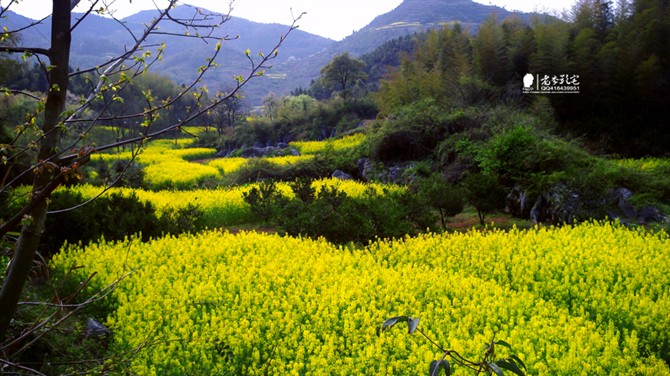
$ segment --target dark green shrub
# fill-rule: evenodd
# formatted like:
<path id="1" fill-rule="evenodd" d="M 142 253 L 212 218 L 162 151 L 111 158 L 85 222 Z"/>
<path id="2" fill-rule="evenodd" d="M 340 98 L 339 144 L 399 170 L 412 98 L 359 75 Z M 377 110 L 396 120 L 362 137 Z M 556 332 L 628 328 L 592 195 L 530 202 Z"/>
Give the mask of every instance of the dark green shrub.
<path id="1" fill-rule="evenodd" d="M 359 211 L 361 215 L 369 219 L 371 230 L 362 237 L 361 241 L 366 242 L 377 238 L 399 238 L 409 234 L 414 234 L 417 229 L 423 229 L 427 228 L 426 211 L 416 200 L 411 193 L 406 191 L 402 192 L 385 191 L 380 194 L 373 189 L 369 189 L 359 198 L 355 199 L 359 206 Z"/>
<path id="2" fill-rule="evenodd" d="M 48 256 L 56 254 L 64 242 L 73 243 L 79 242 L 86 243 L 104 236 L 108 240 L 121 240 L 127 236 L 141 233 L 143 239 L 147 240 L 151 237 L 161 235 L 161 230 L 155 209 L 151 203 L 141 201 L 134 193 L 129 196 L 116 193 L 100 197 L 84 205 L 84 200 L 81 194 L 67 190 L 55 192 L 51 197 L 50 209 L 52 213 L 47 216 L 46 227 L 40 247 L 42 254 Z"/>
<path id="3" fill-rule="evenodd" d="M 465 204 L 465 192 L 459 187 L 449 184 L 440 176 L 436 174 L 419 182 L 417 195 L 419 199 L 425 202 L 433 208 L 437 209 L 440 215 L 440 221 L 443 229 L 446 229 L 447 218 L 455 216 L 463 211 Z"/>
<path id="4" fill-rule="evenodd" d="M 374 159 L 382 161 L 401 161 L 422 159 L 430 156 L 439 142 L 448 136 L 451 123 L 450 115 L 434 100 L 429 98 L 397 108 L 387 119 L 382 122 L 368 140 L 368 154 Z"/>
<path id="5" fill-rule="evenodd" d="M 112 166 L 112 171 L 114 172 L 113 179 L 119 179 L 115 185 L 120 186 L 134 188 L 140 188 L 144 186 L 144 182 L 145 174 L 141 165 L 134 161 L 129 164 L 124 161 L 115 161 Z"/>
<path id="6" fill-rule="evenodd" d="M 289 183 L 289 185 L 294 193 L 296 198 L 301 201 L 305 203 L 310 203 L 314 201 L 315 197 L 316 191 L 312 184 L 313 181 L 311 179 L 302 177 L 304 178 L 299 178 Z"/>
<path id="7" fill-rule="evenodd" d="M 285 203 L 287 199 L 285 198 L 277 188 L 276 182 L 272 180 L 264 180 L 259 183 L 257 187 L 253 187 L 248 191 L 243 193 L 243 198 L 246 203 L 250 205 L 252 213 L 259 219 L 264 222 L 268 222 L 275 216 L 277 212 Z"/>
<path id="8" fill-rule="evenodd" d="M 87 183 L 104 186 L 115 182 L 114 186 L 121 187 L 140 188 L 144 187 L 144 182 L 145 174 L 141 165 L 136 162 L 130 162 L 123 160 L 117 160 L 110 165 L 106 162 L 102 160 L 96 160 L 88 164 L 84 169 L 95 171 L 94 178 L 90 179 Z"/>
<path id="9" fill-rule="evenodd" d="M 307 202 L 297 199 L 286 203 L 275 220 L 280 229 L 291 235 L 300 235 L 315 238 L 322 236 L 331 241 L 339 243 L 344 243 L 358 236 L 360 229 L 360 216 L 354 215 L 348 218 L 349 214 L 353 208 L 347 194 L 332 187 L 323 186 L 317 193 L 313 201 Z M 351 232 L 351 225 L 358 227 L 359 231 Z"/>
<path id="10" fill-rule="evenodd" d="M 204 211 L 197 205 L 190 203 L 185 207 L 176 209 L 170 208 L 165 210 L 161 215 L 159 219 L 160 227 L 162 233 L 176 234 L 185 233 L 195 233 L 205 228 L 204 221 L 203 222 Z"/>
<path id="11" fill-rule="evenodd" d="M 240 168 L 227 176 L 228 182 L 233 185 L 240 185 L 267 180 L 282 180 L 285 176 L 286 172 L 286 168 L 272 163 L 264 159 L 250 159 Z"/>
<path id="12" fill-rule="evenodd" d="M 303 178 L 289 183 L 296 197 L 290 199 L 282 195 L 274 181 L 264 181 L 243 194 L 245 202 L 249 204 L 254 215 L 261 221 L 274 225 L 281 231 L 294 236 L 300 235 L 314 238 L 323 237 L 332 242 L 341 244 L 351 242 L 365 243 L 378 237 L 385 238 L 397 238 L 413 233 L 419 228 L 428 228 L 435 223 L 428 207 L 417 200 L 416 196 L 408 191 L 395 192 L 387 191 L 380 193 L 371 188 L 359 197 L 352 197 L 334 187 L 323 186 L 316 192 L 311 184 L 311 180 Z"/>
<path id="13" fill-rule="evenodd" d="M 467 175 L 463 181 L 468 202 L 477 210 L 481 225 L 485 225 L 485 216 L 492 211 L 505 208 L 507 192 L 504 186 L 500 184 L 495 176 L 489 174 L 479 173 Z"/>
<path id="14" fill-rule="evenodd" d="M 373 189 L 366 191 L 361 197 L 353 198 L 333 187 L 322 187 L 311 200 L 306 197 L 307 189 L 303 189 L 303 194 L 296 192 L 296 197 L 306 196 L 286 202 L 273 221 L 281 230 L 291 235 L 301 235 L 316 238 L 322 236 L 332 242 L 341 244 L 351 242 L 365 243 L 377 237 L 386 238 L 396 238 L 414 232 L 415 227 L 411 209 L 416 207 L 415 203 L 404 193 L 386 192 L 379 194 Z"/>
<path id="15" fill-rule="evenodd" d="M 45 225 L 45 230 L 42 237 L 39 249 L 43 256 L 50 256 L 58 252 L 60 248 L 65 241 L 69 243 L 76 243 L 80 241 L 84 243 L 95 239 L 101 233 L 100 222 L 96 220 L 96 213 L 91 202 L 90 207 L 84 206 L 60 213 L 48 214 Z M 80 205 L 85 201 L 82 195 L 68 190 L 55 192 L 51 195 L 49 209 L 53 211 L 65 210 Z"/>
<path id="16" fill-rule="evenodd" d="M 194 140 L 193 145 L 195 147 L 213 148 L 217 149 L 222 146 L 222 140 L 226 136 L 221 136 L 213 130 L 204 131 L 197 134 L 197 138 Z"/>
<path id="17" fill-rule="evenodd" d="M 531 129 L 526 127 L 516 126 L 493 137 L 480 148 L 475 158 L 481 170 L 489 174 L 494 174 L 499 176 L 503 182 L 509 183 L 521 180 L 525 180 L 535 157 L 534 153 L 538 140 Z"/>
<path id="18" fill-rule="evenodd" d="M 41 252 L 45 257 L 57 253 L 64 242 L 73 243 L 81 242 L 86 243 L 103 237 L 107 240 L 122 240 L 127 236 L 139 234 L 145 241 L 152 237 L 156 237 L 166 233 L 177 234 L 185 232 L 195 232 L 205 228 L 202 222 L 203 214 L 202 209 L 196 205 L 190 204 L 183 208 L 173 210 L 169 209 L 159 216 L 152 204 L 140 200 L 134 193 L 128 196 L 117 193 L 99 197 L 92 201 L 83 205 L 85 201 L 81 194 L 67 190 L 54 192 L 50 201 L 50 209 L 52 213 L 47 216 L 46 227 L 40 247 Z"/>
<path id="19" fill-rule="evenodd" d="M 310 159 L 298 162 L 286 171 L 285 177 L 290 180 L 299 179 L 297 178 L 305 177 L 314 179 L 330 177 L 335 170 L 341 170 L 353 176 L 357 175 L 358 171 L 356 163 L 361 156 L 360 151 L 356 149 L 352 150 L 345 150 L 339 151 L 334 149 L 331 145 L 327 145 L 325 149 Z"/>

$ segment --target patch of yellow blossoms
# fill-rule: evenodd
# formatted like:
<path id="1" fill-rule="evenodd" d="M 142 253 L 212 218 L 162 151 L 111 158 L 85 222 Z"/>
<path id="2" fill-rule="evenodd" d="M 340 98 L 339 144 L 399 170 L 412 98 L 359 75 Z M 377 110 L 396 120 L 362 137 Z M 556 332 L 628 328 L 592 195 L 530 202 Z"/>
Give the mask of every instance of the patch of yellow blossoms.
<path id="1" fill-rule="evenodd" d="M 113 244 L 92 244 L 85 248 L 71 247 L 53 259 L 53 267 L 61 270 L 74 263 L 83 266 L 82 274 L 97 272 L 100 287 L 125 272 L 133 271 L 114 293 L 117 309 L 106 321 L 113 331 L 113 348 L 119 351 L 139 350 L 132 361 L 132 373 L 153 375 L 214 374 L 276 375 L 426 375 L 429 362 L 441 355 L 426 340 L 399 327 L 377 337 L 376 330 L 386 318 L 405 314 L 421 318 L 420 328 L 445 347 L 477 360 L 494 334 L 512 344 L 514 351 L 528 365 L 528 374 L 591 375 L 670 375 L 670 369 L 658 356 L 668 357 L 670 317 L 670 241 L 667 235 L 641 232 L 610 224 L 587 223 L 572 227 L 540 228 L 524 231 L 474 231 L 463 234 L 431 234 L 394 241 L 375 241 L 363 249 L 342 249 L 323 241 L 254 233 L 229 234 L 216 231 L 159 239 L 146 244 L 134 240 Z M 471 374 L 457 367 L 456 374 Z"/>
<path id="2" fill-rule="evenodd" d="M 328 147 L 332 147 L 334 151 L 341 151 L 353 148 L 359 145 L 364 141 L 366 136 L 361 133 L 356 133 L 351 135 L 336 139 L 323 141 L 301 141 L 291 142 L 290 146 L 294 147 L 302 154 L 317 154 L 325 151 Z"/>
<path id="3" fill-rule="evenodd" d="M 169 209 L 177 210 L 185 208 L 189 204 L 198 206 L 203 212 L 202 222 L 208 227 L 212 228 L 250 223 L 254 219 L 248 204 L 244 202 L 243 194 L 256 184 L 252 184 L 247 186 L 221 187 L 215 189 L 169 190 L 152 191 L 148 190 L 128 188 L 111 188 L 106 194 L 119 193 L 127 196 L 134 193 L 140 200 L 152 203 L 160 214 Z M 380 193 L 387 189 L 391 191 L 405 189 L 396 185 L 373 183 L 365 183 L 349 180 L 341 180 L 329 178 L 315 181 L 313 185 L 317 191 L 322 186 L 333 186 L 353 197 L 359 197 L 370 189 Z M 81 194 L 86 200 L 97 196 L 103 188 L 90 185 L 80 185 L 61 189 L 67 189 Z M 292 197 L 292 191 L 287 183 L 279 183 L 278 187 L 285 196 Z"/>
<path id="4" fill-rule="evenodd" d="M 143 166 L 147 182 L 155 189 L 190 189 L 207 180 L 219 178 L 237 170 L 246 164 L 250 159 L 236 157 L 212 159 L 217 150 L 209 148 L 188 148 L 193 139 L 180 139 L 174 140 L 160 139 L 149 142 L 137 156 L 135 160 Z M 365 136 L 360 133 L 335 140 L 300 142 L 290 143 L 306 155 L 296 156 L 268 157 L 263 159 L 280 166 L 295 164 L 313 158 L 314 154 L 324 150 L 330 145 L 336 150 L 348 149 L 359 144 L 364 140 Z M 132 156 L 130 151 L 111 154 L 101 154 L 93 156 L 108 162 L 120 160 L 130 160 Z M 200 160 L 202 163 L 191 162 Z"/>

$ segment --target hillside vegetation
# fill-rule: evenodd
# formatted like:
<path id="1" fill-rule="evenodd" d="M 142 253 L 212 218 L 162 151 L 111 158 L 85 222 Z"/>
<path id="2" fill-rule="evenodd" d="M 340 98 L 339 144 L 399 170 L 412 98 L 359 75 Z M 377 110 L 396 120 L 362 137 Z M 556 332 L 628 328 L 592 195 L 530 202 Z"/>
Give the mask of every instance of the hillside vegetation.
<path id="1" fill-rule="evenodd" d="M 551 18 L 484 20 L 475 31 L 460 23 L 390 41 L 366 55 L 337 54 L 307 87 L 298 87 L 289 95 L 266 94 L 257 110 L 246 109 L 241 95 L 230 98 L 191 123 L 156 138 L 141 138 L 148 121 L 159 130 L 213 100 L 205 89 L 134 123 L 117 116 L 84 136 L 74 127 L 61 136 L 62 147 L 83 140 L 93 153 L 49 198 L 49 211 L 32 278 L 3 347 L 0 370 L 29 368 L 44 374 L 365 374 L 425 374 L 446 348 L 478 363 L 490 343 L 501 340 L 494 353 L 500 358 L 520 357 L 526 368 L 514 374 L 670 375 L 670 301 L 668 215 L 670 211 L 670 140 L 666 133 L 670 51 L 670 9 L 664 1 L 637 0 L 615 7 L 604 1 L 580 1 L 568 21 Z M 32 134 L 13 125 L 38 123 L 42 109 L 31 97 L 4 96 L 0 99 L 1 221 L 6 221 L 29 201 L 31 174 L 20 174 L 35 159 Z M 145 74 L 135 79 L 121 98 L 94 110 L 141 113 L 146 102 L 161 103 L 179 92 L 180 86 L 161 74 Z M 579 76 L 578 94 L 537 94 L 523 89 L 526 74 Z M 3 78 L 20 90 L 41 94 L 40 67 L 2 58 Z M 396 328 L 379 333 L 386 318 L 406 316 L 420 319 L 420 331 L 442 347 L 427 342 L 408 318 L 410 334 Z M 72 109 L 94 76 L 71 81 L 69 105 Z M 15 232 L 3 237 L 0 267 L 11 263 Z M 99 152 L 94 147 L 137 137 L 142 141 Z M 455 375 L 473 374 L 472 369 L 452 363 Z M 492 366 L 482 365 L 483 373 L 497 373 Z M 416 10 L 419 0 L 401 5 Z"/>

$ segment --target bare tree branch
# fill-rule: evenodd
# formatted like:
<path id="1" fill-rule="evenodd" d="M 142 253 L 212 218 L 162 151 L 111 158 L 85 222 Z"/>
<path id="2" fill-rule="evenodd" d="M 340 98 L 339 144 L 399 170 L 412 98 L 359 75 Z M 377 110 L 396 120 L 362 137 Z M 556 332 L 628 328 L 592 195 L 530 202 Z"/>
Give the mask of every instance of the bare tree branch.
<path id="1" fill-rule="evenodd" d="M 0 362 L 18 370 L 24 371 L 20 373 L 20 374 L 24 374 L 23 372 L 29 372 L 28 375 L 46 376 L 45 374 L 41 373 L 36 370 L 30 368 L 14 363 L 2 358 L 0 358 Z"/>
<path id="2" fill-rule="evenodd" d="M 8 89 L 4 89 L 5 94 L 20 95 L 26 96 L 28 97 L 35 100 L 39 100 L 43 99 L 27 91 L 11 89 L 7 88 Z M 0 91 L 4 90 L 0 88 Z"/>
<path id="3" fill-rule="evenodd" d="M 0 52 L 13 53 L 40 55 L 48 56 L 51 52 L 47 49 L 43 48 L 32 47 L 34 48 L 28 47 L 24 47 L 4 46 L 0 46 Z"/>
<path id="4" fill-rule="evenodd" d="M 4 31 L 3 33 L 5 37 L 12 35 L 17 35 L 21 32 L 25 30 L 29 29 L 44 22 L 44 21 L 51 16 L 47 16 L 39 20 L 34 21 L 25 26 L 15 29 Z M 10 0 L 10 3 L 4 8 L 0 7 L 0 18 L 6 17 L 5 13 L 15 4 L 20 1 L 14 0 Z"/>
<path id="5" fill-rule="evenodd" d="M 75 30 L 84 19 L 93 11 L 96 6 L 100 1 L 101 0 L 95 0 L 95 1 L 91 3 L 91 5 L 87 11 L 80 17 L 74 25 L 72 25 L 70 30 L 71 32 Z M 79 2 L 78 0 L 77 3 Z"/>
<path id="6" fill-rule="evenodd" d="M 193 111 L 189 116 L 163 129 L 151 132 L 150 126 L 142 135 L 94 148 L 85 148 L 80 150 L 80 154 L 73 158 L 73 156 L 63 157 L 68 148 L 56 154 L 52 158 L 42 161 L 26 170 L 23 174 L 43 168 L 60 169 L 54 179 L 40 192 L 32 192 L 32 201 L 18 213 L 0 226 L 0 238 L 20 223 L 24 216 L 31 212 L 40 200 L 46 199 L 63 181 L 72 168 L 77 168 L 87 163 L 92 153 L 104 151 L 128 145 L 140 145 L 153 138 L 175 130 L 188 124 L 228 99 L 236 95 L 240 88 L 252 79 L 263 75 L 265 70 L 273 67 L 268 64 L 277 57 L 279 49 L 289 34 L 297 28 L 297 22 L 301 19 L 302 13 L 293 22 L 268 54 L 259 54 L 260 61 L 255 61 L 248 53 L 246 54 L 251 66 L 251 71 L 247 76 L 236 76 L 236 85 L 227 95 L 218 97 L 208 105 Z M 167 16 L 170 7 L 166 7 L 164 11 L 146 28 L 144 33 L 130 50 L 105 69 L 96 87 L 83 104 L 71 115 L 63 121 L 64 124 L 76 122 L 91 122 L 89 129 L 95 122 L 143 117 L 148 117 L 160 110 L 167 108 L 192 90 L 205 74 L 209 70 L 216 66 L 215 60 L 220 51 L 220 45 L 217 46 L 213 55 L 208 61 L 195 80 L 181 91 L 175 98 L 160 105 L 152 107 L 142 113 L 122 116 L 106 117 L 98 116 L 93 119 L 76 119 L 89 106 L 93 102 L 107 80 L 107 74 L 111 74 L 115 68 L 119 67 L 123 61 L 129 57 L 134 49 L 140 48 L 142 42 L 149 36 L 160 20 Z M 69 166 L 63 164 L 64 159 L 68 161 L 75 159 Z M 6 189 L 7 185 L 0 188 L 0 192 Z M 169 4 L 174 5 L 177 0 L 173 0 Z"/>

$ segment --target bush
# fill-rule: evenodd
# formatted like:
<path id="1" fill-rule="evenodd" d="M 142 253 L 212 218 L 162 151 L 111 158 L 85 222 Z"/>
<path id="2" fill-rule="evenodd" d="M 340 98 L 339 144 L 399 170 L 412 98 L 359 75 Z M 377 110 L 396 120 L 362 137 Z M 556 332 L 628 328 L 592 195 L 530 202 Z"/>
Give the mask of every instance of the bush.
<path id="1" fill-rule="evenodd" d="M 461 188 L 451 185 L 444 181 L 441 176 L 436 174 L 420 181 L 418 187 L 418 197 L 428 205 L 438 210 L 440 215 L 440 220 L 442 228 L 446 230 L 446 222 L 447 218 L 455 216 L 463 211 L 465 204 L 465 193 Z"/>
<path id="2" fill-rule="evenodd" d="M 229 184 L 234 185 L 241 185 L 266 180 L 282 180 L 286 171 L 286 167 L 274 164 L 265 159 L 251 159 L 238 169 L 226 176 Z"/>
<path id="3" fill-rule="evenodd" d="M 63 242 L 74 243 L 80 242 L 87 243 L 103 236 L 108 240 L 122 240 L 125 236 L 141 233 L 144 241 L 150 237 L 160 235 L 158 220 L 154 206 L 149 203 L 140 201 L 134 193 L 127 197 L 118 193 L 100 197 L 82 206 L 85 201 L 80 193 L 76 193 L 66 190 L 54 192 L 51 197 L 50 210 L 55 212 L 47 216 L 45 231 L 40 248 L 45 256 L 53 255 L 59 250 Z"/>
<path id="4" fill-rule="evenodd" d="M 468 202 L 477 210 L 481 225 L 485 225 L 485 215 L 495 210 L 504 208 L 506 204 L 506 200 L 507 192 L 504 186 L 499 183 L 497 177 L 489 174 L 479 173 L 466 176 L 463 182 Z"/>
<path id="5" fill-rule="evenodd" d="M 168 208 L 164 210 L 159 219 L 160 228 L 162 233 L 170 234 L 191 233 L 195 233 L 204 229 L 205 229 L 204 220 L 204 211 L 197 205 L 190 203 L 184 207 L 178 208 Z"/>
<path id="6" fill-rule="evenodd" d="M 207 130 L 198 133 L 196 138 L 193 142 L 192 146 L 195 147 L 210 148 L 219 149 L 222 145 L 226 135 L 220 136 L 216 131 L 212 130 Z"/>
<path id="7" fill-rule="evenodd" d="M 294 180 L 290 185 L 295 197 L 290 199 L 282 194 L 275 183 L 271 181 L 262 182 L 244 194 L 244 199 L 251 207 L 251 211 L 262 221 L 274 225 L 281 231 L 291 235 L 300 235 L 314 238 L 323 237 L 332 242 L 342 244 L 350 242 L 365 243 L 378 237 L 385 238 L 398 238 L 415 232 L 416 227 L 428 227 L 434 223 L 429 220 L 429 210 L 417 203 L 416 197 L 406 191 L 394 192 L 386 191 L 379 193 L 371 187 L 359 197 L 351 197 L 335 187 L 323 186 L 316 192 L 310 179 L 303 179 Z"/>
<path id="8" fill-rule="evenodd" d="M 481 168 L 485 173 L 498 175 L 504 183 L 509 183 L 525 179 L 528 173 L 530 165 L 534 157 L 534 152 L 535 148 L 538 143 L 538 139 L 533 133 L 532 129 L 520 126 L 516 126 L 493 137 L 480 148 L 475 158 Z"/>
<path id="9" fill-rule="evenodd" d="M 258 218 L 264 222 L 268 222 L 274 217 L 276 213 L 286 200 L 279 190 L 277 188 L 276 182 L 272 180 L 266 180 L 260 182 L 257 187 L 253 187 L 248 191 L 243 193 L 243 198 L 246 203 L 250 205 L 252 213 Z"/>
<path id="10" fill-rule="evenodd" d="M 377 131 L 369 140 L 369 153 L 372 158 L 382 161 L 400 161 L 422 159 L 432 154 L 433 150 L 449 133 L 450 118 L 435 100 L 429 98 L 397 108 L 393 114 L 381 123 L 381 127 Z"/>
<path id="11" fill-rule="evenodd" d="M 350 242 L 366 243 L 378 237 L 383 238 L 397 238 L 413 232 L 413 223 L 409 220 L 408 205 L 411 200 L 403 200 L 401 194 L 386 192 L 379 194 L 373 189 L 369 189 L 359 198 L 353 198 L 334 187 L 323 186 L 316 194 L 313 200 L 307 202 L 300 199 L 291 200 L 284 205 L 279 216 L 274 220 L 280 229 L 291 235 L 301 235 L 316 238 L 322 236 L 332 242 L 342 244 Z"/>
<path id="12" fill-rule="evenodd" d="M 137 234 L 145 241 L 152 237 L 157 237 L 165 233 L 178 234 L 184 232 L 193 232 L 203 229 L 202 218 L 203 211 L 196 205 L 190 204 L 184 208 L 176 210 L 168 210 L 159 217 L 152 203 L 142 201 L 133 193 L 127 196 L 120 193 L 113 193 L 109 195 L 100 197 L 82 206 L 85 201 L 80 193 L 75 193 L 69 190 L 54 192 L 51 197 L 50 210 L 55 212 L 47 216 L 44 234 L 41 241 L 40 250 L 43 255 L 48 257 L 58 252 L 64 242 L 73 243 L 86 243 L 103 237 L 107 240 L 122 240 L 126 237 Z"/>
<path id="13" fill-rule="evenodd" d="M 108 162 L 98 159 L 90 163 L 85 169 L 94 171 L 87 174 L 92 177 L 88 182 L 92 184 L 104 186 L 116 181 L 115 186 L 120 187 L 141 188 L 145 186 L 145 173 L 143 167 L 138 163 L 134 161 L 129 163 L 125 160 L 117 160 L 112 163 L 110 168 Z"/>

